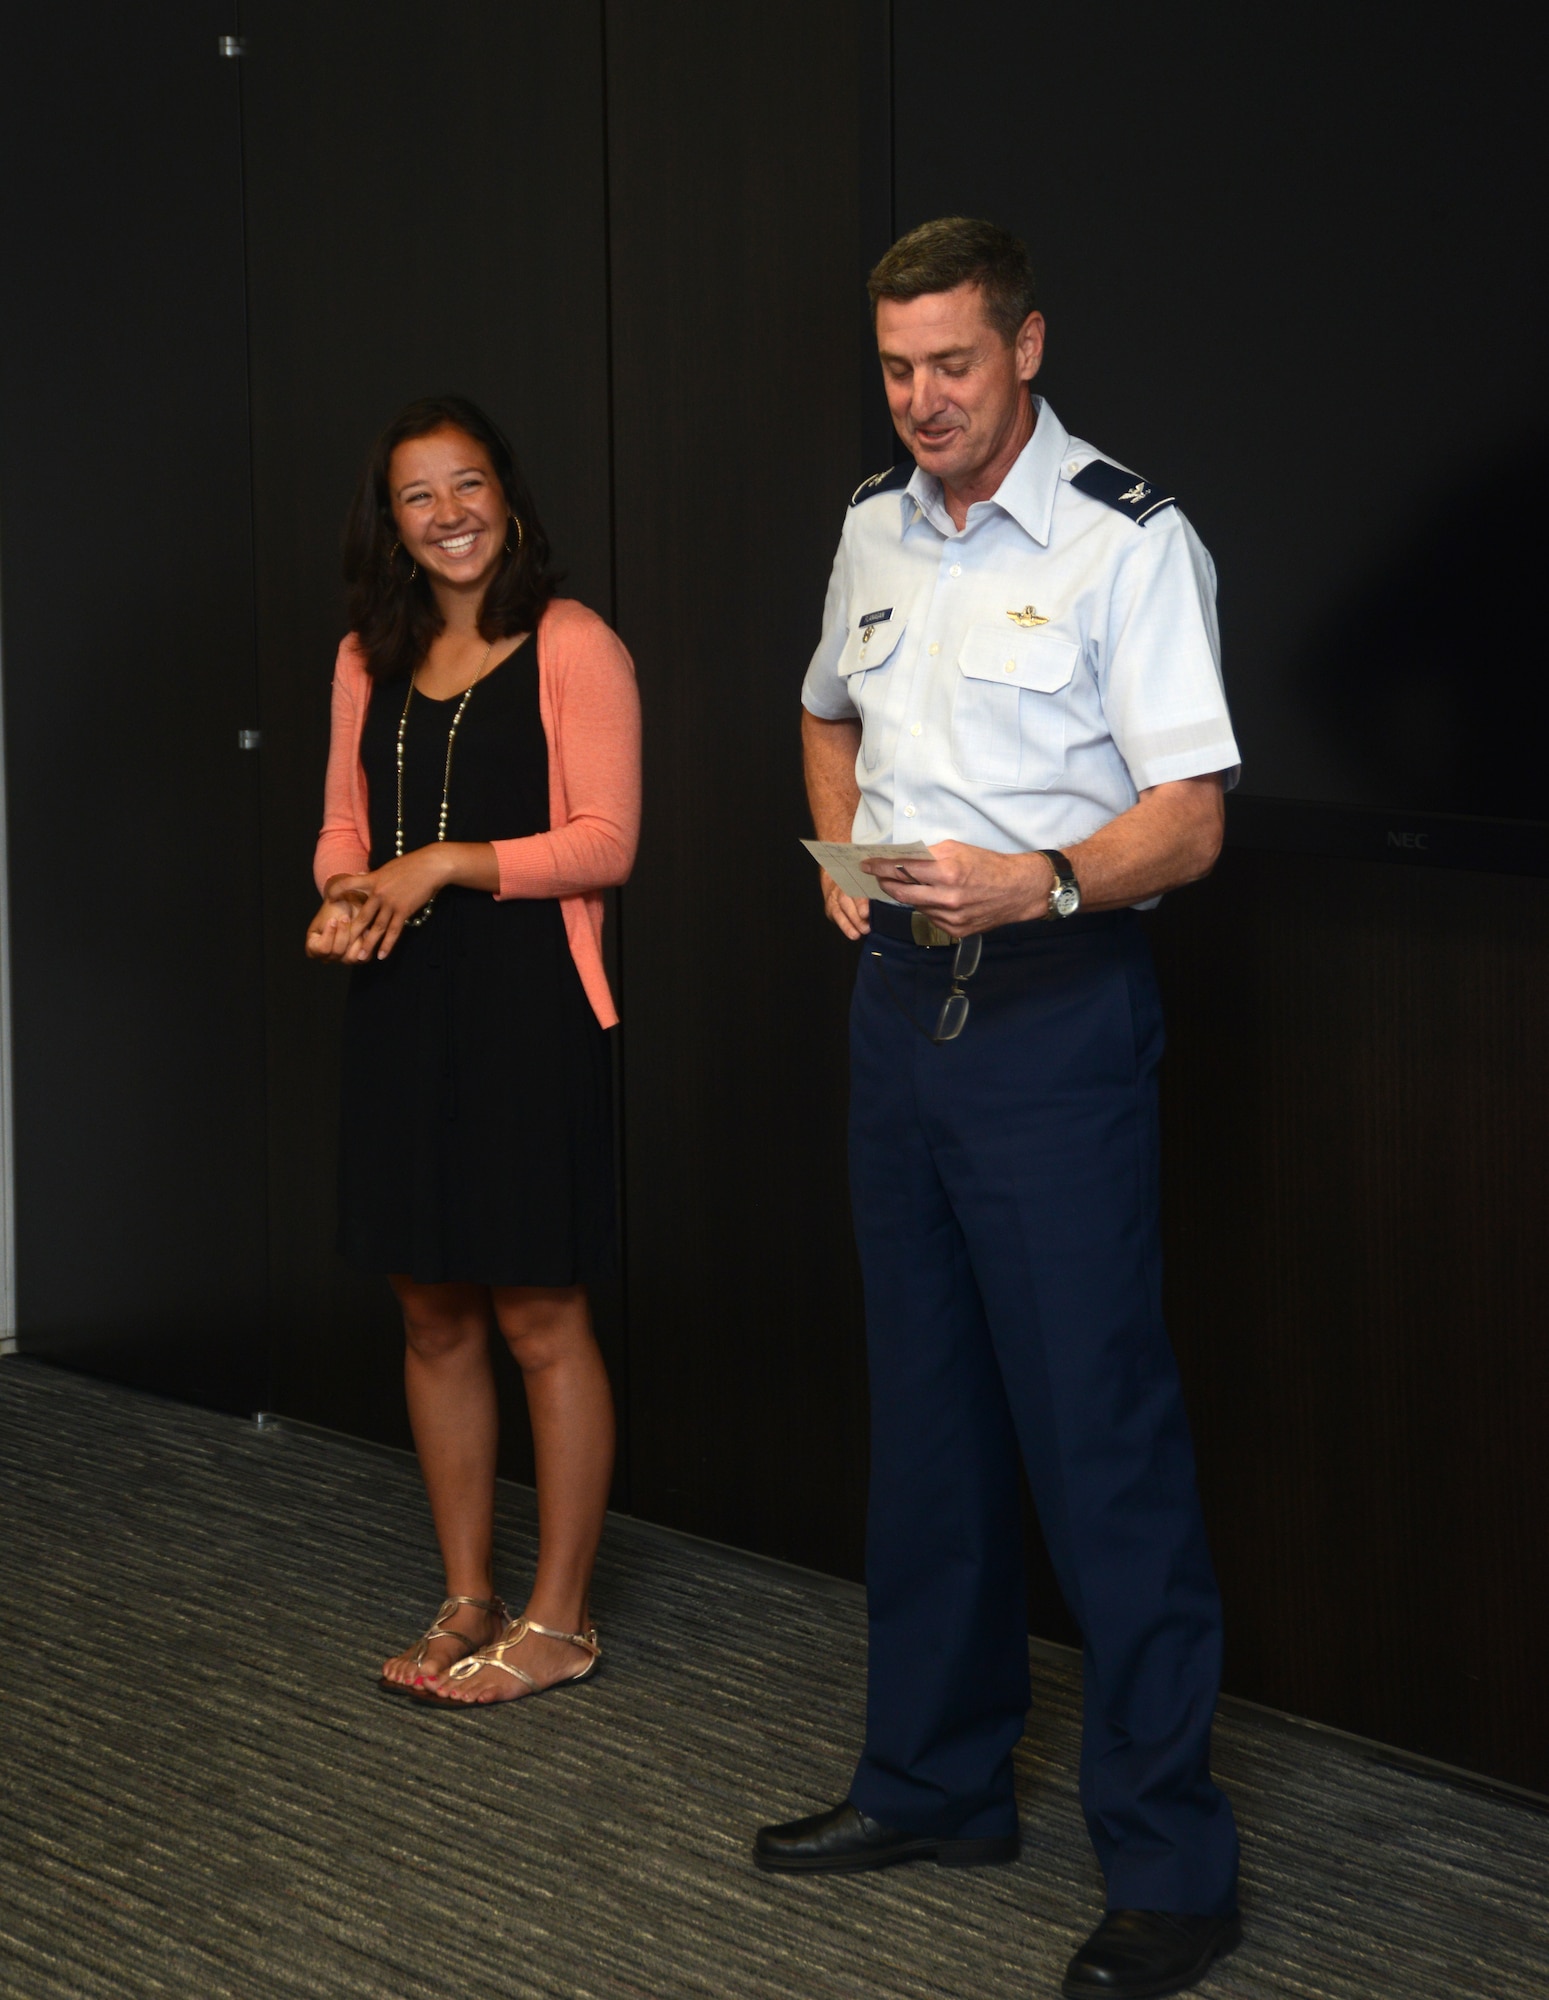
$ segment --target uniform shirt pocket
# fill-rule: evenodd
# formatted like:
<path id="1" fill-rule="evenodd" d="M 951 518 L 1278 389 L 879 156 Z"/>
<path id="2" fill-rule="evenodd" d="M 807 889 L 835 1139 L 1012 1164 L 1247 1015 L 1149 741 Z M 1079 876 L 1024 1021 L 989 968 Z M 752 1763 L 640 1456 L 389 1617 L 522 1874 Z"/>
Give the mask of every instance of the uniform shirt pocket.
<path id="1" fill-rule="evenodd" d="M 952 752 L 959 773 L 971 782 L 1045 791 L 1057 781 L 1064 763 L 1066 693 L 1080 655 L 1079 644 L 1058 634 L 982 622 L 970 627 L 960 648 L 952 714 Z"/>
<path id="2" fill-rule="evenodd" d="M 905 620 L 894 619 L 859 626 L 848 635 L 837 669 L 862 720 L 862 764 L 868 770 L 874 769 L 890 749 L 897 723 L 899 646 L 906 628 Z"/>

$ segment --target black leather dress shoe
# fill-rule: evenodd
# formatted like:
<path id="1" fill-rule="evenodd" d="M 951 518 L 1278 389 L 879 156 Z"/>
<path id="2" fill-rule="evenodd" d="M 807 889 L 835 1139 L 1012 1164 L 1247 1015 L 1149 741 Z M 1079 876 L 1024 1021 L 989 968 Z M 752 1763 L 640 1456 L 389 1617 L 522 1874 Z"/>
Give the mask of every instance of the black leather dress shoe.
<path id="1" fill-rule="evenodd" d="M 1111 2000 L 1153 2000 L 1185 1990 L 1201 1979 L 1215 1960 L 1231 1952 L 1241 1940 L 1241 1924 L 1238 1915 L 1219 1917 L 1135 1910 L 1111 1910 L 1069 1963 L 1061 1990 L 1068 2000 L 1093 2000 L 1093 1996 L 1111 1996 Z"/>
<path id="2" fill-rule="evenodd" d="M 943 1865 L 971 1866 L 1013 1861 L 1019 1850 L 1019 1835 L 966 1840 L 917 1835 L 883 1826 L 847 1802 L 836 1808 L 788 1823 L 762 1828 L 755 1839 L 754 1860 L 761 1869 L 789 1872 L 847 1871 L 875 1869 L 921 1859 L 932 1859 Z"/>

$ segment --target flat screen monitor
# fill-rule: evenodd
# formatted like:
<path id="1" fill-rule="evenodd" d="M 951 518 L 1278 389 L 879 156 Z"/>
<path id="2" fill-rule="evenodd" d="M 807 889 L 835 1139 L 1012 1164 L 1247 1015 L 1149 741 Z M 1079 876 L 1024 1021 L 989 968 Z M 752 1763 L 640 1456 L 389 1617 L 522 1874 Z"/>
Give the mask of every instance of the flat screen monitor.
<path id="1" fill-rule="evenodd" d="M 1026 238 L 1039 274 L 1050 339 L 1040 386 L 1069 430 L 1176 494 L 1216 559 L 1227 683 L 1244 757 L 1237 825 L 1325 846 L 1345 832 L 1409 857 L 1508 867 L 1549 865 L 1544 543 L 1549 519 L 1549 382 L 1539 89 L 1526 16 L 1503 8 L 1431 14 L 1325 7 L 1275 12 L 1229 5 L 1058 8 L 993 1 L 965 16 L 948 58 L 939 12 L 917 0 L 894 0 L 892 44 L 892 223 L 899 232 L 934 214 L 989 214 Z"/>

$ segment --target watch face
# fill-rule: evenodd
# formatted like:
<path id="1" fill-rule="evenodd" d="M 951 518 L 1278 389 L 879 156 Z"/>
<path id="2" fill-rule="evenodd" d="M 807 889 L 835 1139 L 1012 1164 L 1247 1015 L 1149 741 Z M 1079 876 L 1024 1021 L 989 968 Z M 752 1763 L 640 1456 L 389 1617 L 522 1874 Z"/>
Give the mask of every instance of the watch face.
<path id="1" fill-rule="evenodd" d="M 1052 906 L 1056 914 L 1061 917 L 1066 917 L 1076 912 L 1080 903 L 1079 889 L 1074 884 L 1057 887 L 1052 898 Z"/>

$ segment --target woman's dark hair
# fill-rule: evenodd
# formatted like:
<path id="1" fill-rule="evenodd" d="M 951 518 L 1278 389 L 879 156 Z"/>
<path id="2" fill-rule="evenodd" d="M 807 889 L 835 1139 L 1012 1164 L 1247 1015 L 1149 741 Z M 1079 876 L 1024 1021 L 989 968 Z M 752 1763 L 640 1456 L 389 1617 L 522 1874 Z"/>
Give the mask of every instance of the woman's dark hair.
<path id="1" fill-rule="evenodd" d="M 414 671 L 445 622 L 424 573 L 411 574 L 413 566 L 402 551 L 393 554 L 398 535 L 392 509 L 388 475 L 393 452 L 401 443 L 453 427 L 477 441 L 488 455 L 508 508 L 522 529 L 509 528 L 506 554 L 485 590 L 477 628 L 486 640 L 535 629 L 541 613 L 556 591 L 559 578 L 552 564 L 549 541 L 507 439 L 489 417 L 467 398 L 450 394 L 417 400 L 401 411 L 378 438 L 363 472 L 346 523 L 343 557 L 351 623 L 371 675 L 388 680 Z"/>
<path id="2" fill-rule="evenodd" d="M 907 301 L 972 283 L 981 289 L 987 318 L 1009 346 L 1037 303 L 1034 276 L 1024 243 L 996 224 L 976 218 L 944 217 L 922 224 L 896 241 L 869 274 L 868 289 L 874 316 L 878 300 Z"/>

